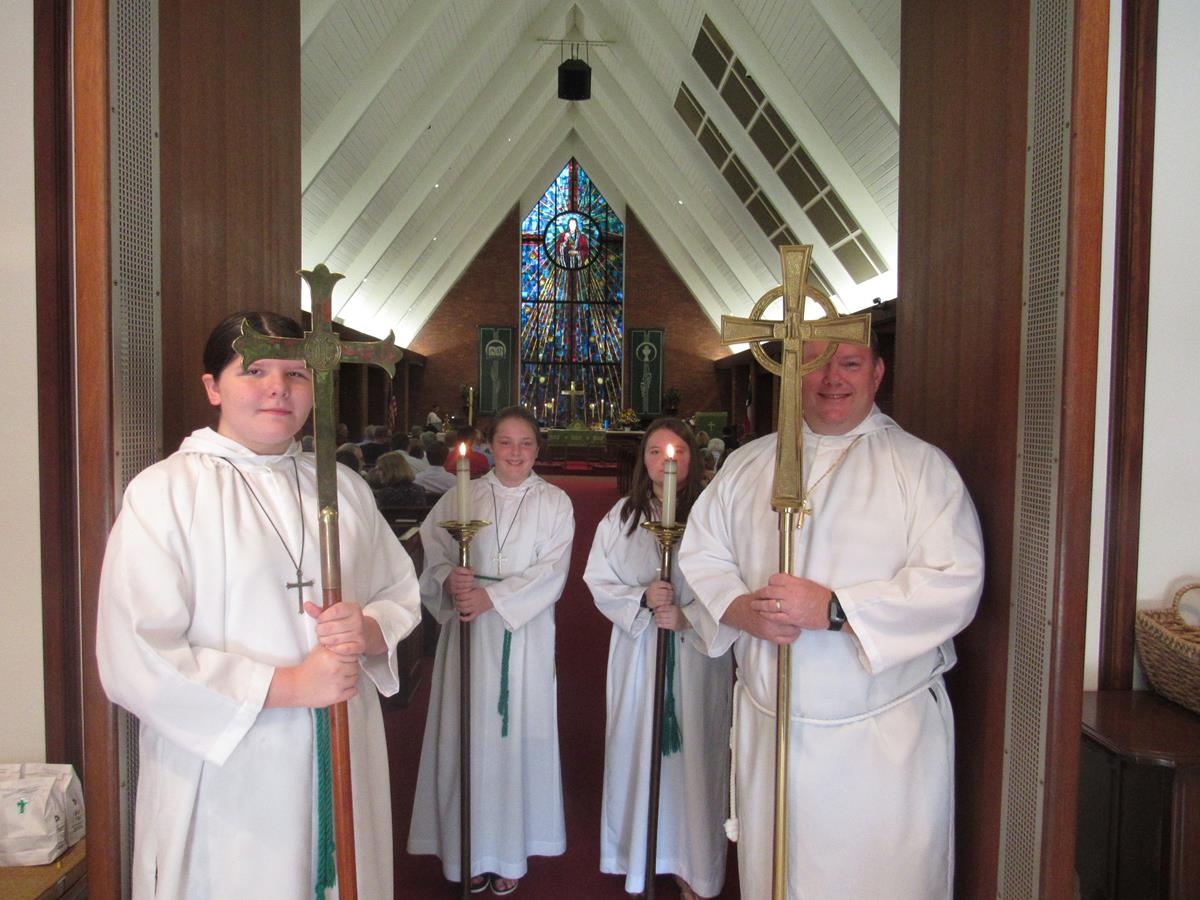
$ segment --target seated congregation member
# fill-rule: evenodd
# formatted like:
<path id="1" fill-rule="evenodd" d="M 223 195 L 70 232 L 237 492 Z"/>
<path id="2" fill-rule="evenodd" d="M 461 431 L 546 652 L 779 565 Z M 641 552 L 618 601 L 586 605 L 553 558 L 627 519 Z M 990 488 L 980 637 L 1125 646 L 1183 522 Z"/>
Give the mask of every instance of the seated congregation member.
<path id="1" fill-rule="evenodd" d="M 666 418 L 651 423 L 643 437 L 631 480 L 630 493 L 611 509 L 597 528 L 584 577 L 599 610 L 612 621 L 607 678 L 607 719 L 601 833 L 600 871 L 625 875 L 625 890 L 633 895 L 644 892 L 650 749 L 658 630 L 672 631 L 667 667 L 671 679 L 665 732 L 679 735 L 678 747 L 670 740 L 663 741 L 656 871 L 675 874 L 683 898 L 717 896 L 724 882 L 727 837 L 724 832 L 729 764 L 728 736 L 731 716 L 732 662 L 729 654 L 710 659 L 693 623 L 711 635 L 717 627 L 676 570 L 671 581 L 659 580 L 660 551 L 658 541 L 641 523 L 660 519 L 666 444 L 674 445 L 678 467 L 678 521 L 683 522 L 702 487 L 692 430 L 681 420 Z"/>
<path id="2" fill-rule="evenodd" d="M 714 654 L 733 647 L 736 659 L 734 776 L 740 832 L 738 864 L 742 897 L 771 895 L 777 645 L 791 644 L 788 804 L 788 897 L 948 900 L 953 891 L 954 755 L 953 717 L 943 676 L 957 661 L 952 638 L 972 620 L 980 597 L 984 562 L 979 520 L 962 480 L 947 455 L 903 430 L 873 404 L 885 367 L 876 349 L 841 342 L 827 363 L 802 377 L 804 494 L 808 515 L 795 543 L 796 575 L 779 571 L 778 516 L 772 505 L 777 435 L 746 443 L 731 455 L 693 507 L 682 542 L 679 566 L 710 614 L 722 624 L 709 647 Z M 804 360 L 813 361 L 828 345 L 805 343 Z"/>
<path id="3" fill-rule="evenodd" d="M 470 516 L 491 522 L 477 534 L 471 546 L 472 568 L 458 567 L 458 544 L 436 523 L 457 518 L 457 488 L 444 494 L 419 529 L 426 562 L 421 577 L 422 602 L 441 624 L 408 846 L 410 853 L 439 855 L 447 880 L 460 878 L 459 763 L 459 622 L 471 623 L 471 890 L 510 894 L 527 871 L 527 857 L 558 855 L 566 850 L 558 735 L 555 667 L 555 608 L 567 576 L 574 529 L 573 509 L 567 495 L 532 472 L 542 439 L 532 415 L 522 407 L 510 407 L 498 413 L 489 435 L 497 465 L 484 477 L 470 482 Z"/>
<path id="4" fill-rule="evenodd" d="M 441 442 L 434 441 L 427 450 L 429 465 L 427 469 L 416 474 L 414 482 L 429 493 L 437 495 L 443 494 L 455 485 L 455 475 L 449 472 L 444 468 L 444 464 L 449 454 L 449 448 Z"/>
<path id="5" fill-rule="evenodd" d="M 450 453 L 444 464 L 444 468 L 451 473 L 455 473 L 459 456 L 459 447 L 461 443 L 466 445 L 470 466 L 471 478 L 478 478 L 488 473 L 492 467 L 485 455 L 474 448 L 478 437 L 476 429 L 472 426 L 462 426 L 455 431 L 452 440 L 448 434 L 446 441 Z"/>
<path id="6" fill-rule="evenodd" d="M 397 451 L 390 451 L 380 456 L 375 467 L 366 478 L 375 492 L 376 502 L 381 507 L 429 505 L 430 501 L 429 494 L 422 488 L 414 483 L 414 475 L 403 454 Z"/>
<path id="7" fill-rule="evenodd" d="M 389 437 L 387 427 L 382 425 L 372 425 L 367 427 L 365 434 L 365 439 L 359 446 L 363 456 L 364 467 L 373 467 L 381 455 L 389 450 Z"/>
<path id="8" fill-rule="evenodd" d="M 346 466 L 356 473 L 361 475 L 363 471 L 364 465 L 362 451 L 358 444 L 350 443 L 344 443 L 336 448 L 336 461 Z"/>
<path id="9" fill-rule="evenodd" d="M 412 435 L 397 432 L 391 439 L 391 449 L 402 453 L 408 462 L 410 467 L 415 475 L 429 467 L 425 452 L 424 446 L 420 440 L 419 433 Z"/>
<path id="10" fill-rule="evenodd" d="M 316 810 L 314 710 L 348 702 L 359 891 L 361 897 L 392 897 L 391 808 L 386 748 L 377 690 L 389 695 L 399 688 L 395 647 L 420 619 L 419 590 L 412 564 L 380 515 L 367 486 L 349 472 L 338 471 L 343 601 L 323 611 L 316 604 L 322 596 L 315 460 L 293 440 L 313 405 L 312 375 L 299 360 L 264 359 L 245 369 L 231 346 L 245 319 L 259 332 L 282 337 L 303 337 L 299 324 L 275 313 L 248 312 L 231 316 L 215 328 L 204 351 L 204 388 L 219 417 L 217 427 L 195 430 L 172 456 L 144 470 L 129 485 L 106 548 L 98 603 L 97 660 L 105 692 L 139 718 L 139 770 L 132 869 L 132 897 L 160 897 L 324 897 L 317 872 Z"/>

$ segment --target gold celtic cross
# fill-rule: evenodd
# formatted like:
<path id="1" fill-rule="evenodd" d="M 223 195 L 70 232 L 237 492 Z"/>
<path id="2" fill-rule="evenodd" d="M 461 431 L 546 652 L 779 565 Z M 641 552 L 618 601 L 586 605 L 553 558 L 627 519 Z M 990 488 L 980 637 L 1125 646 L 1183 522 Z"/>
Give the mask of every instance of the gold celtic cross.
<path id="1" fill-rule="evenodd" d="M 802 461 L 802 378 L 808 373 L 824 366 L 833 355 L 838 341 L 868 345 L 870 332 L 870 313 L 839 316 L 829 297 L 806 282 L 813 249 L 810 245 L 780 246 L 783 283 L 765 293 L 755 304 L 749 317 L 722 316 L 722 339 L 725 344 L 749 342 L 754 356 L 764 368 L 782 377 L 778 413 L 778 438 L 772 505 L 777 510 L 788 508 L 798 510 L 803 508 Z M 803 343 L 828 340 L 829 345 L 821 355 L 807 363 L 803 362 Z M 825 318 L 808 321 L 803 317 L 806 297 L 810 297 L 827 313 Z M 782 321 L 763 320 L 762 316 L 768 307 L 782 296 L 784 308 Z M 782 341 L 782 361 L 777 363 L 766 354 L 761 345 L 768 341 Z"/>

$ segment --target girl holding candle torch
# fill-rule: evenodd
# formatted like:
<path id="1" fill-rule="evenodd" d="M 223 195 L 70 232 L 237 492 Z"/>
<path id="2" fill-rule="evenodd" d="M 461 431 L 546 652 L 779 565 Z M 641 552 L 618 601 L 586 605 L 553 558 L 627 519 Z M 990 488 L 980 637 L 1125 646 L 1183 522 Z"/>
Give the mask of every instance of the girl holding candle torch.
<path id="1" fill-rule="evenodd" d="M 532 472 L 543 439 L 532 414 L 519 406 L 500 411 L 488 434 L 496 465 L 488 474 L 471 482 L 463 472 L 420 526 L 426 564 L 420 578 L 422 601 L 441 624 L 408 848 L 410 853 L 439 855 L 448 881 L 459 879 L 459 623 L 471 622 L 471 890 L 509 894 L 526 871 L 529 855 L 559 855 L 566 850 L 558 740 L 554 655 L 555 635 L 554 608 L 565 584 L 574 529 L 573 509 L 567 495 Z M 438 523 L 452 519 L 489 521 L 471 543 L 471 567 L 458 567 L 458 544 Z"/>
<path id="2" fill-rule="evenodd" d="M 693 431 L 681 420 L 661 417 L 649 426 L 639 448 L 629 494 L 613 507 L 598 526 L 584 577 L 600 611 L 612 621 L 607 682 L 606 757 L 602 805 L 601 872 L 626 875 L 625 888 L 630 894 L 644 891 L 650 748 L 657 628 L 674 631 L 672 659 L 668 657 L 668 701 L 664 722 L 656 871 L 675 874 L 683 897 L 707 897 L 719 894 L 724 880 L 726 839 L 723 829 L 729 762 L 728 737 L 731 712 L 731 657 L 708 658 L 698 632 L 715 631 L 716 625 L 693 596 L 676 568 L 670 582 L 659 579 L 661 555 L 655 535 L 640 527 L 641 521 L 683 522 L 703 485 Z M 669 446 L 674 450 L 676 486 L 666 472 Z"/>

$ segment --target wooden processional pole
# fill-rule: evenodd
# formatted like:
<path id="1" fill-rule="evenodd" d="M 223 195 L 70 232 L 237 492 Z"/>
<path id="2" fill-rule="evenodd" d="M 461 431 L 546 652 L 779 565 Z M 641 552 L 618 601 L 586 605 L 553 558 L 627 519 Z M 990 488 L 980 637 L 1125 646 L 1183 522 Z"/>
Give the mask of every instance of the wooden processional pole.
<path id="1" fill-rule="evenodd" d="M 778 437 L 772 503 L 779 516 L 779 571 L 794 575 L 794 537 L 803 524 L 806 509 L 803 488 L 802 437 L 803 408 L 802 381 L 805 374 L 823 367 L 832 357 L 840 342 L 869 345 L 870 314 L 839 316 L 829 298 L 806 282 L 812 249 L 810 245 L 780 247 L 783 283 L 767 292 L 756 302 L 749 318 L 722 316 L 722 339 L 725 344 L 750 343 L 754 358 L 766 369 L 781 377 L 778 417 Z M 785 900 L 787 895 L 788 825 L 787 803 L 790 724 L 791 644 L 777 647 L 775 785 L 772 900 Z M 806 364 L 803 360 L 803 344 L 814 341 L 830 341 L 824 352 Z M 827 317 L 807 322 L 804 317 L 805 297 L 811 297 L 825 312 Z M 761 319 L 767 308 L 782 296 L 784 309 L 782 322 Z M 766 354 L 761 345 L 769 341 L 782 341 L 782 361 L 777 363 Z"/>
<path id="2" fill-rule="evenodd" d="M 396 348 L 392 332 L 381 342 L 342 342 L 332 329 L 332 288 L 343 275 L 332 273 L 322 264 L 313 270 L 300 272 L 311 290 L 312 329 L 301 339 L 265 336 L 243 323 L 241 335 L 232 346 L 242 357 L 245 368 L 262 359 L 301 359 L 314 374 L 314 430 L 317 466 L 318 500 L 324 609 L 341 602 L 340 556 L 337 482 L 334 374 L 341 363 L 371 364 L 380 366 L 392 376 L 401 352 Z M 343 702 L 329 707 L 337 887 L 341 900 L 357 900 L 357 891 L 350 745 L 347 704 Z"/>
<path id="3" fill-rule="evenodd" d="M 471 674 L 470 622 L 459 621 L 460 740 L 459 746 L 460 808 L 460 893 L 462 900 L 469 900 L 471 893 L 470 887 L 472 858 L 471 843 Z M 450 532 L 457 542 L 459 550 L 459 567 L 470 567 L 470 544 L 477 532 L 490 523 L 482 520 L 451 520 L 438 523 L 440 527 Z"/>
<path id="4" fill-rule="evenodd" d="M 648 797 L 646 851 L 644 883 L 644 893 L 647 900 L 655 900 L 656 865 L 662 754 L 662 737 L 668 644 L 671 638 L 670 630 L 655 626 L 656 637 L 655 675 L 653 696 Z M 669 525 L 654 521 L 642 523 L 642 527 L 652 532 L 658 540 L 661 555 L 659 580 L 670 581 L 673 568 L 675 546 L 681 539 L 685 526 L 677 523 Z"/>

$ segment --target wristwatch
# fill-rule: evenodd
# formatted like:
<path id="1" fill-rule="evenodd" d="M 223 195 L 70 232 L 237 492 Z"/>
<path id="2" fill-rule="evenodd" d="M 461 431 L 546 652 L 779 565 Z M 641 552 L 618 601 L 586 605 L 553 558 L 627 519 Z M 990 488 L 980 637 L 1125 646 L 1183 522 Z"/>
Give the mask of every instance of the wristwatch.
<path id="1" fill-rule="evenodd" d="M 828 609 L 829 624 L 827 630 L 832 631 L 840 631 L 846 623 L 847 619 L 841 604 L 836 594 L 831 591 L 831 598 L 829 602 Z"/>

